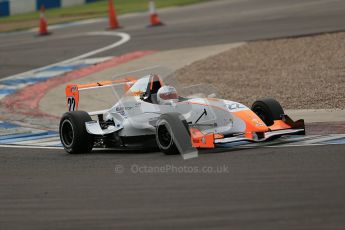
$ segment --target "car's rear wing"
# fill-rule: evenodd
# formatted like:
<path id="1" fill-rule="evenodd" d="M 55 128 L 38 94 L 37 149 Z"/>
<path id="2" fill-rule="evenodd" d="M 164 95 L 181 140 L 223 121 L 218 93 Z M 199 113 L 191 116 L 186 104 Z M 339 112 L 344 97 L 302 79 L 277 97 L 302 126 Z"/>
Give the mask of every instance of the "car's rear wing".
<path id="1" fill-rule="evenodd" d="M 126 77 L 126 78 L 110 81 L 102 81 L 84 84 L 71 84 L 66 86 L 66 91 L 65 89 L 67 103 L 68 111 L 74 111 L 78 110 L 79 100 L 79 92 L 85 90 L 98 89 L 106 87 L 110 87 L 118 85 L 122 85 L 124 86 L 124 90 L 126 93 L 137 80 L 133 77 Z"/>

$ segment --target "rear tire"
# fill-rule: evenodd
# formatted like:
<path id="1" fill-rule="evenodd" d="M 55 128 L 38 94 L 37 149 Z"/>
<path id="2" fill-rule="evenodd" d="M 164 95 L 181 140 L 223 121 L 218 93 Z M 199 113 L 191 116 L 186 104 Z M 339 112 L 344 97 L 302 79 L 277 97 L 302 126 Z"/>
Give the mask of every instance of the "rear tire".
<path id="1" fill-rule="evenodd" d="M 176 127 L 177 126 L 182 129 L 186 129 L 188 136 L 190 140 L 189 127 L 185 119 L 181 119 L 181 115 L 178 113 L 168 113 L 166 114 L 162 114 L 159 119 L 157 123 L 156 130 L 156 142 L 160 150 L 167 155 L 174 155 L 179 153 L 179 151 L 175 143 L 175 140 L 173 136 L 172 129 L 173 131 L 172 126 Z"/>
<path id="2" fill-rule="evenodd" d="M 94 144 L 94 139 L 92 135 L 88 133 L 85 126 L 85 122 L 92 121 L 92 120 L 89 114 L 83 111 L 74 111 L 72 112 L 68 112 L 63 115 L 60 122 L 59 131 L 61 143 L 63 144 L 65 150 L 70 154 L 87 153 L 91 152 Z"/>
<path id="3" fill-rule="evenodd" d="M 281 117 L 284 113 L 284 111 L 282 107 L 279 102 L 272 98 L 264 98 L 258 100 L 254 102 L 251 108 L 252 111 L 257 114 L 262 121 L 268 126 L 270 126 L 274 124 L 274 120 L 280 120 L 283 118 Z"/>

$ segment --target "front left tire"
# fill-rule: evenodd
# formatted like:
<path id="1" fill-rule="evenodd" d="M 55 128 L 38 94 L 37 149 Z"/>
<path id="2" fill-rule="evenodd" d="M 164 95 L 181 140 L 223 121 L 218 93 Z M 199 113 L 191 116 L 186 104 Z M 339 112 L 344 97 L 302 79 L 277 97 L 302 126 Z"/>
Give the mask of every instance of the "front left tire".
<path id="1" fill-rule="evenodd" d="M 178 135 L 182 140 L 190 145 L 189 127 L 187 121 L 183 118 L 181 114 L 177 113 L 167 113 L 161 115 L 157 123 L 156 128 L 156 142 L 160 150 L 167 155 L 174 155 L 179 153 L 179 149 L 178 149 L 176 144 L 177 140 L 176 135 Z M 179 130 L 179 133 L 173 133 L 173 130 Z M 182 145 L 186 145 L 186 143 L 180 143 L 180 147 Z"/>

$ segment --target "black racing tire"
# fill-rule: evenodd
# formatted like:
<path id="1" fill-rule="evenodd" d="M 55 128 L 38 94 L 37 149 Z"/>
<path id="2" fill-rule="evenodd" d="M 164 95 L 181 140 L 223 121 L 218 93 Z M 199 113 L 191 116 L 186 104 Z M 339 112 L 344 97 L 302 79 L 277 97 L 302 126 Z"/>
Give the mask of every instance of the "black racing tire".
<path id="1" fill-rule="evenodd" d="M 60 121 L 59 129 L 60 139 L 63 146 L 66 151 L 71 154 L 88 153 L 92 150 L 94 143 L 94 137 L 86 131 L 85 123 L 92 120 L 90 116 L 87 112 L 81 111 L 73 111 L 71 112 L 66 112 L 62 117 Z"/>
<path id="2" fill-rule="evenodd" d="M 175 143 L 174 135 L 172 135 L 172 126 L 178 127 L 180 129 L 186 129 L 188 136 L 186 138 L 190 139 L 190 136 L 189 127 L 187 122 L 180 113 L 167 113 L 166 114 L 162 114 L 157 122 L 156 129 L 156 142 L 160 150 L 167 155 L 174 155 L 179 153 L 179 151 Z M 181 133 L 184 134 L 186 133 Z"/>
<path id="3" fill-rule="evenodd" d="M 274 120 L 281 120 L 284 113 L 284 111 L 282 107 L 279 102 L 272 98 L 264 98 L 258 100 L 254 102 L 251 108 L 252 111 L 257 114 L 262 121 L 268 126 L 270 126 L 274 124 Z"/>

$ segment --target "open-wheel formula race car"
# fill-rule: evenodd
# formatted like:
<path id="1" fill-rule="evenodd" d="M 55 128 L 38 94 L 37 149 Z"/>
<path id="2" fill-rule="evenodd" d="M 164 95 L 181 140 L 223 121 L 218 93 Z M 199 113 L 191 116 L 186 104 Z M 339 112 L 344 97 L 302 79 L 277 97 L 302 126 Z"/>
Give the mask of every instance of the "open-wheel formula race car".
<path id="1" fill-rule="evenodd" d="M 227 143 L 243 141 L 258 142 L 268 141 L 286 135 L 305 134 L 304 120 L 294 121 L 287 116 L 278 102 L 271 98 L 266 98 L 255 101 L 251 108 L 237 102 L 214 98 L 188 98 L 179 96 L 174 87 L 165 85 L 158 75 L 150 74 L 137 80 L 130 77 L 118 80 L 98 82 L 87 84 L 79 84 L 67 85 L 66 92 L 68 111 L 61 118 L 59 130 L 61 141 L 65 150 L 69 153 L 83 153 L 90 152 L 94 147 L 107 148 L 158 148 L 166 154 L 174 154 L 178 153 L 185 154 L 195 152 L 197 148 L 215 148 Z M 123 87 L 124 94 L 110 109 L 93 112 L 78 111 L 80 91 L 99 88 L 118 86 Z"/>

